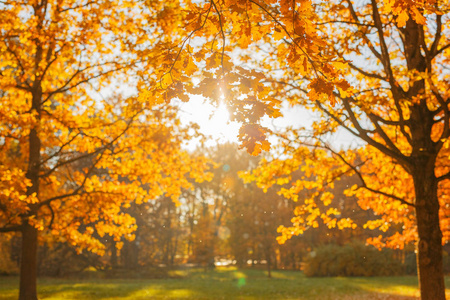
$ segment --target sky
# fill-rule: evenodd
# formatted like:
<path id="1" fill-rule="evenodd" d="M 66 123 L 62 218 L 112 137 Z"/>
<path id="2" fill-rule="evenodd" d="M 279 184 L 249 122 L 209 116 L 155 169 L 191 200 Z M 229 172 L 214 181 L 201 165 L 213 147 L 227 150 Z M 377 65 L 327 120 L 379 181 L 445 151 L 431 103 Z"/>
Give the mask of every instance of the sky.
<path id="1" fill-rule="evenodd" d="M 236 122 L 229 122 L 229 114 L 224 103 L 216 107 L 206 101 L 200 96 L 191 96 L 190 102 L 182 102 L 179 104 L 181 109 L 180 116 L 183 123 L 196 122 L 200 127 L 200 132 L 210 137 L 204 146 L 212 146 L 229 142 L 238 143 L 238 137 L 240 124 Z M 289 107 L 285 106 L 281 108 L 284 117 L 273 119 L 267 117 L 262 120 L 262 125 L 271 128 L 282 128 L 287 126 L 304 127 L 306 128 L 311 127 L 314 117 L 312 112 L 300 107 Z M 349 146 L 356 143 L 357 139 L 343 129 L 332 136 L 330 142 L 337 148 Z M 193 141 L 186 146 L 190 150 L 194 150 L 199 141 Z"/>

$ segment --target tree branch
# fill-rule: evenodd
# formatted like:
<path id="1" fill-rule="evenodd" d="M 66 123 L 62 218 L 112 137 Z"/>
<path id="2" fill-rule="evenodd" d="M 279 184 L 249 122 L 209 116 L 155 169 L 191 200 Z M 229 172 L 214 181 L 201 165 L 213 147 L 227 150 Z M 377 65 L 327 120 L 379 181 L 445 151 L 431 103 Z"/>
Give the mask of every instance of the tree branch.
<path id="1" fill-rule="evenodd" d="M 348 64 L 351 68 L 355 70 L 361 74 L 367 77 L 382 80 L 388 80 L 385 77 L 375 73 L 370 73 L 358 67 L 352 63 L 350 62 L 348 62 Z"/>
<path id="2" fill-rule="evenodd" d="M 378 36 L 380 44 L 381 52 L 381 61 L 383 65 L 392 89 L 395 90 L 399 89 L 399 87 L 395 80 L 394 75 L 392 70 L 388 47 L 387 47 L 382 26 L 382 24 L 377 5 L 376 0 L 371 0 L 372 6 L 372 15 L 374 22 L 376 29 L 377 27 Z"/>
<path id="3" fill-rule="evenodd" d="M 372 53 L 378 58 L 381 63 L 382 59 L 381 55 L 374 47 L 372 43 L 368 37 L 366 36 L 365 31 L 362 36 L 363 39 L 367 44 Z M 356 23 L 360 23 L 359 19 L 354 8 L 352 3 L 350 0 L 346 0 L 347 4 L 348 4 L 350 13 L 352 17 L 355 21 Z"/>
<path id="4" fill-rule="evenodd" d="M 23 227 L 22 225 L 16 225 L 18 226 L 4 227 L 0 227 L 0 233 L 14 232 L 21 231 Z"/>
<path id="5" fill-rule="evenodd" d="M 438 14 L 436 14 L 436 31 L 435 38 L 430 48 L 430 51 L 431 57 L 435 57 L 438 53 L 438 52 L 437 48 L 439 44 L 442 32 L 442 15 Z"/>
<path id="6" fill-rule="evenodd" d="M 350 163 L 339 153 L 329 147 L 328 148 L 325 144 L 326 149 L 327 149 L 335 155 L 339 157 L 342 162 L 352 169 L 361 181 L 361 187 L 371 192 L 388 197 L 395 200 L 399 201 L 403 204 L 405 204 L 409 206 L 415 207 L 415 205 L 414 204 L 407 201 L 406 200 L 395 195 L 374 189 L 368 186 L 361 173 L 357 167 Z"/>
<path id="7" fill-rule="evenodd" d="M 438 182 L 445 180 L 449 180 L 450 178 L 450 172 L 445 173 L 447 174 L 442 175 L 437 178 L 436 178 Z"/>
<path id="8" fill-rule="evenodd" d="M 382 152 L 398 161 L 405 169 L 410 169 L 411 165 L 406 156 L 405 156 L 399 151 L 397 147 L 391 149 L 380 143 L 376 141 L 368 135 L 368 131 L 363 128 L 362 127 L 356 117 L 351 107 L 349 102 L 349 98 L 344 98 L 340 97 L 344 105 L 344 107 L 349 114 L 349 117 L 352 123 L 355 127 L 359 134 L 355 135 L 365 141 L 372 146 L 376 148 Z"/>

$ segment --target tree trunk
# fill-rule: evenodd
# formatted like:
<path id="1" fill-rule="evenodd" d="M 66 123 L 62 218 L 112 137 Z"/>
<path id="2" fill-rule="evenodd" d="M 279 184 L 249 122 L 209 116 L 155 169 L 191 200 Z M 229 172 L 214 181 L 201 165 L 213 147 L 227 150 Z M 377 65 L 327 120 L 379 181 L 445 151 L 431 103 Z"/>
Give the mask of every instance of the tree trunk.
<path id="1" fill-rule="evenodd" d="M 111 251 L 111 255 L 110 260 L 111 268 L 114 270 L 118 268 L 118 257 L 117 253 L 116 242 L 114 241 L 112 242 Z"/>
<path id="2" fill-rule="evenodd" d="M 416 200 L 416 206 L 415 210 L 416 214 L 418 234 L 417 253 L 417 263 L 420 291 L 422 300 L 445 300 L 445 289 L 443 269 L 442 248 L 442 234 L 439 222 L 439 205 L 437 193 L 437 181 L 434 175 L 434 168 L 432 172 L 415 172 L 414 177 Z"/>
<path id="3" fill-rule="evenodd" d="M 269 246 L 267 249 L 266 247 L 266 258 L 267 264 L 268 278 L 271 278 L 272 277 L 271 272 L 271 250 Z"/>
<path id="4" fill-rule="evenodd" d="M 20 283 L 19 300 L 37 300 L 37 256 L 38 234 L 38 230 L 34 227 L 24 222 L 22 232 L 22 248 L 20 272 Z"/>
<path id="5" fill-rule="evenodd" d="M 38 230 L 29 223 L 30 218 L 37 216 L 38 207 L 37 204 L 28 204 L 29 211 L 27 216 L 24 216 L 22 223 L 22 241 L 20 275 L 19 300 L 33 300 L 37 299 L 37 256 L 38 234 Z M 39 198 L 39 176 L 41 165 L 41 158 L 40 154 L 41 148 L 41 141 L 37 129 L 34 128 L 30 130 L 29 139 L 29 155 L 28 168 L 26 176 L 31 182 L 31 186 L 27 188 L 27 196 L 34 195 Z M 37 113 L 37 123 L 39 124 L 41 117 L 42 88 L 39 82 L 35 81 L 33 86 L 34 90 L 32 94 L 32 105 L 31 109 Z M 41 55 L 42 49 L 38 47 L 36 62 L 39 62 L 39 56 Z"/>

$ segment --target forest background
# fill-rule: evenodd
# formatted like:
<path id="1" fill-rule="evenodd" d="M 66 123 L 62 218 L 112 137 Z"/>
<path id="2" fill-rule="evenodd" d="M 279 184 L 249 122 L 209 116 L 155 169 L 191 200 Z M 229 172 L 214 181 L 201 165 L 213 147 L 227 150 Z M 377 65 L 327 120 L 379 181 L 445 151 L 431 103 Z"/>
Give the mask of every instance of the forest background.
<path id="1" fill-rule="evenodd" d="M 64 242 L 47 241 L 40 244 L 38 252 L 38 264 L 39 276 L 62 277 L 78 277 L 83 276 L 115 278 L 165 278 L 170 270 L 179 268 L 200 267 L 206 270 L 220 266 L 235 265 L 242 268 L 254 268 L 267 270 L 269 277 L 271 270 L 302 270 L 307 276 L 372 276 L 417 275 L 414 242 L 402 249 L 379 249 L 366 243 L 368 239 L 375 237 L 388 237 L 398 231 L 396 227 L 384 231 L 364 229 L 364 224 L 378 217 L 373 211 L 360 209 L 356 197 L 349 197 L 344 194 L 346 187 L 359 183 L 356 177 L 345 177 L 333 188 L 333 196 L 340 202 L 341 219 L 352 218 L 357 226 L 353 228 L 328 228 L 322 223 L 316 228 L 311 228 L 301 235 L 293 237 L 283 244 L 277 242 L 277 229 L 282 225 L 289 226 L 296 204 L 277 194 L 274 188 L 265 192 L 253 183 L 244 183 L 238 174 L 256 166 L 261 158 L 250 156 L 231 142 L 210 147 L 201 151 L 214 164 L 212 181 L 193 184 L 193 189 L 184 189 L 176 202 L 168 196 L 147 201 L 141 204 L 132 204 L 123 210 L 137 221 L 133 240 L 122 239 L 116 240 L 107 235 L 93 235 L 105 246 L 103 255 L 86 251 Z M 1 274 L 16 275 L 19 271 L 20 236 L 2 237 L 1 250 L 5 254 L 0 261 Z M 444 254 L 445 273 L 450 273 L 450 256 Z"/>

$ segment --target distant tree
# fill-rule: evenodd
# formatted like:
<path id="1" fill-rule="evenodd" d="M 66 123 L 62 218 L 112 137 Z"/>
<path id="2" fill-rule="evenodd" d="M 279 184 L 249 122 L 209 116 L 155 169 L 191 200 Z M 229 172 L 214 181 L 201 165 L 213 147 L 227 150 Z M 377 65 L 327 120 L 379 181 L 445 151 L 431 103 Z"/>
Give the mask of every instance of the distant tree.
<path id="1" fill-rule="evenodd" d="M 212 224 L 208 223 L 213 230 L 217 242 L 226 240 L 229 252 L 240 267 L 246 265 L 248 260 L 261 262 L 265 260 L 270 275 L 270 269 L 277 265 L 276 253 L 278 246 L 275 239 L 277 234 L 276 230 L 279 224 L 285 220 L 291 213 L 291 204 L 275 193 L 274 189 L 267 193 L 257 188 L 255 184 L 245 184 L 237 173 L 248 170 L 257 165 L 259 158 L 248 156 L 245 152 L 237 150 L 237 145 L 227 144 L 212 148 L 208 156 L 217 164 L 217 168 L 213 171 L 215 177 L 209 182 L 205 182 L 198 185 L 199 192 L 196 194 L 203 203 L 199 208 L 200 216 L 205 206 L 209 212 Z M 201 216 L 198 224 L 205 221 Z M 218 245 L 213 252 L 218 253 Z"/>

